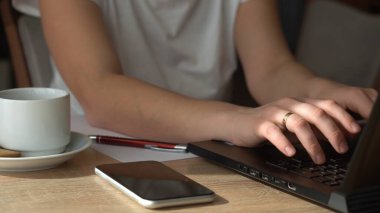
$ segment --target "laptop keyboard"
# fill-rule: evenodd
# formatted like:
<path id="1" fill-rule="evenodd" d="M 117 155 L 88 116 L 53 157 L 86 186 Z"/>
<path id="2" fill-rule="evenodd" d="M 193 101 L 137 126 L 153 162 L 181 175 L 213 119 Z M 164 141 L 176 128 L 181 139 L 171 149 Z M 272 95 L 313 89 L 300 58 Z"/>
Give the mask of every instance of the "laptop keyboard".
<path id="1" fill-rule="evenodd" d="M 339 158 L 328 159 L 326 163 L 322 165 L 317 165 L 310 161 L 306 161 L 295 158 L 289 158 L 278 160 L 270 160 L 266 162 L 267 164 L 280 169 L 289 171 L 293 173 L 310 179 L 317 182 L 330 186 L 338 186 L 342 183 L 347 172 L 349 157 L 342 157 Z"/>

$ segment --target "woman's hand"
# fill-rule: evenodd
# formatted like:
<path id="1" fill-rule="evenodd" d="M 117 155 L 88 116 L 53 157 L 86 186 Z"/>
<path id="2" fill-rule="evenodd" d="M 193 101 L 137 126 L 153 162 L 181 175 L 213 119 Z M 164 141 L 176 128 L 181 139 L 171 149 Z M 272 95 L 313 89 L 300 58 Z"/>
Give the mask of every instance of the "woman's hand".
<path id="1" fill-rule="evenodd" d="M 341 107 L 352 112 L 359 114 L 362 118 L 367 119 L 369 118 L 373 105 L 376 100 L 378 93 L 375 89 L 369 88 L 362 88 L 349 86 L 341 84 L 324 79 L 319 78 L 315 78 L 311 83 L 313 89 L 310 95 L 310 97 L 316 98 L 329 99 L 335 100 Z"/>
<path id="2" fill-rule="evenodd" d="M 284 98 L 257 108 L 244 108 L 233 113 L 232 118 L 232 123 L 234 127 L 232 131 L 234 138 L 227 139 L 236 145 L 250 147 L 255 146 L 264 140 L 268 140 L 282 152 L 287 156 L 293 156 L 296 151 L 293 145 L 285 135 L 283 131 L 289 131 L 295 134 L 315 163 L 320 164 L 325 163 L 325 156 L 316 136 L 313 127 L 317 128 L 329 142 L 338 153 L 345 153 L 348 149 L 345 133 L 355 134 L 360 131 L 360 127 L 355 121 L 353 117 L 340 105 L 335 101 L 331 99 L 327 100 L 304 98 Z"/>

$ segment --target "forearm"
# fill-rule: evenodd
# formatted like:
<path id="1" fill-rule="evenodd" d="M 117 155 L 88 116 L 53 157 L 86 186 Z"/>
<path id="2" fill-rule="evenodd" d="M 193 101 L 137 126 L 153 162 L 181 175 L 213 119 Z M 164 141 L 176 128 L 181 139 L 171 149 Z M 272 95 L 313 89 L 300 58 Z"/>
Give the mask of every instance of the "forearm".
<path id="1" fill-rule="evenodd" d="M 277 67 L 274 67 L 272 71 L 268 71 L 269 75 L 264 75 L 261 77 L 247 79 L 250 93 L 252 94 L 259 103 L 263 104 L 277 100 L 284 97 L 312 97 L 313 95 L 318 96 L 312 92 L 315 91 L 315 86 L 310 82 L 320 81 L 318 77 L 313 74 L 306 68 L 302 65 L 293 60 L 291 60 L 282 64 Z"/>
<path id="2" fill-rule="evenodd" d="M 309 88 L 308 81 L 315 76 L 304 67 L 296 62 L 288 48 L 280 27 L 279 19 L 275 1 L 269 0 L 258 0 L 245 3 L 239 8 L 236 21 L 235 36 L 237 50 L 243 66 L 248 87 L 252 95 L 259 103 L 264 104 L 283 97 L 308 96 Z"/>
<path id="3" fill-rule="evenodd" d="M 238 107 L 230 104 L 220 102 L 196 100 L 175 94 L 132 78 L 127 77 L 120 75 L 110 75 L 102 79 L 101 86 L 91 86 L 95 89 L 87 94 L 82 94 L 81 102 L 84 107 L 88 120 L 94 125 L 103 128 L 127 134 L 131 136 L 171 142 L 185 142 L 215 139 L 225 139 L 224 133 L 228 127 L 228 115 L 230 111 L 237 110 Z M 215 128 L 216 124 L 221 127 Z"/>
<path id="4" fill-rule="evenodd" d="M 236 21 L 235 36 L 236 44 L 239 56 L 242 62 L 248 87 L 251 94 L 261 105 L 285 97 L 305 97 L 325 99 L 325 98 L 332 99 L 330 92 L 342 86 L 341 84 L 324 79 L 314 75 L 311 71 L 296 61 L 294 57 L 289 50 L 280 27 L 279 19 L 275 1 L 271 0 L 255 0 L 243 4 L 239 9 Z"/>

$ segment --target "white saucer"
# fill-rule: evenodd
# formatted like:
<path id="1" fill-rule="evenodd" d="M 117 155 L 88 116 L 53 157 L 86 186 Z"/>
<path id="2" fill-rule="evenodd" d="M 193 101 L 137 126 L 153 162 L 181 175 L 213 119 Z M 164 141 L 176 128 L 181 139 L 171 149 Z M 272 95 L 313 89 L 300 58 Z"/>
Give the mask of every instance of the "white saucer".
<path id="1" fill-rule="evenodd" d="M 33 171 L 47 169 L 55 167 L 63 163 L 74 156 L 76 154 L 86 149 L 91 145 L 91 141 L 88 136 L 75 132 L 71 132 L 71 142 L 67 146 L 64 152 L 59 154 L 49 155 L 45 156 L 27 157 L 0 157 L 0 171 L 9 171 L 16 172 L 29 171 Z"/>

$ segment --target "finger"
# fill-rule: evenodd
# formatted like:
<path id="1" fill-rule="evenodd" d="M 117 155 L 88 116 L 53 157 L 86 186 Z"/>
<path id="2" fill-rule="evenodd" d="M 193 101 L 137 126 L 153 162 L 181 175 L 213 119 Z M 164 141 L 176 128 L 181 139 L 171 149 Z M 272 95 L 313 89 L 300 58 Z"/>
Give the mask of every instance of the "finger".
<path id="1" fill-rule="evenodd" d="M 359 113 L 364 119 L 368 119 L 372 110 L 373 105 L 377 95 L 376 94 L 373 90 L 369 89 L 362 89 L 354 88 L 348 93 L 350 96 L 350 98 L 345 99 L 345 103 L 344 104 L 346 107 L 354 112 Z"/>
<path id="2" fill-rule="evenodd" d="M 307 120 L 306 120 L 302 117 L 296 114 L 292 114 L 287 120 L 286 125 L 287 129 L 295 134 L 302 144 L 311 157 L 313 161 L 317 164 L 323 164 L 325 161 L 325 156 L 322 149 Z"/>
<path id="3" fill-rule="evenodd" d="M 367 91 L 366 92 L 369 97 L 374 104 L 378 96 L 378 93 L 375 89 L 369 88 L 365 90 Z"/>
<path id="4" fill-rule="evenodd" d="M 361 128 L 357 123 L 353 117 L 342 107 L 333 100 L 324 100 L 310 99 L 307 98 L 303 99 L 305 102 L 310 103 L 324 110 L 327 114 L 333 118 L 350 133 L 353 134 L 358 133 L 361 129 Z"/>
<path id="5" fill-rule="evenodd" d="M 266 138 L 269 141 L 280 151 L 287 156 L 290 157 L 294 155 L 296 151 L 294 147 L 290 142 L 285 136 L 282 131 L 282 129 L 275 124 L 270 122 L 266 123 L 267 124 L 262 125 L 262 129 L 260 130 L 262 137 Z"/>
<path id="6" fill-rule="evenodd" d="M 328 140 L 334 148 L 338 153 L 343 153 L 347 152 L 348 148 L 346 140 L 343 131 L 339 127 L 333 118 L 327 114 L 324 110 L 311 104 L 307 103 L 302 103 L 295 100 L 292 100 L 287 103 L 289 109 L 293 112 L 299 115 L 305 119 L 310 123 L 316 126 Z"/>

